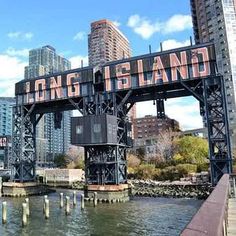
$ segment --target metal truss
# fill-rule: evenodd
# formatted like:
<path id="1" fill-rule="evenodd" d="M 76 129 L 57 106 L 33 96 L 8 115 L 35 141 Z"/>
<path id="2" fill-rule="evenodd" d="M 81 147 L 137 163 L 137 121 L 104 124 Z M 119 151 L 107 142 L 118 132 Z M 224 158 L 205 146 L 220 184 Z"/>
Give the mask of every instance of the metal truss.
<path id="1" fill-rule="evenodd" d="M 109 184 L 118 184 L 127 182 L 127 163 L 126 159 L 127 137 L 127 131 L 128 133 L 127 125 L 128 121 L 127 114 L 131 108 L 133 104 L 128 107 L 126 102 L 132 92 L 128 91 L 124 96 L 119 95 L 115 93 L 109 94 L 98 93 L 93 97 L 85 97 L 83 101 L 83 116 L 90 115 L 97 115 L 106 113 L 107 114 L 117 116 L 117 145 L 99 145 L 89 146 L 85 147 L 85 160 L 86 180 L 87 184 L 98 184 L 102 185 Z"/>
<path id="2" fill-rule="evenodd" d="M 181 86 L 180 92 L 168 90 L 157 94 L 153 89 L 149 94 L 147 90 L 140 94 L 135 93 L 132 89 L 127 91 L 108 93 L 97 91 L 94 95 L 72 99 L 68 99 L 68 103 L 73 107 L 81 112 L 83 116 L 107 114 L 112 115 L 117 117 L 117 145 L 94 145 L 85 147 L 85 162 L 86 180 L 87 184 L 118 184 L 127 182 L 127 171 L 126 150 L 129 145 L 128 138 L 129 126 L 127 114 L 134 104 L 139 101 L 150 100 L 156 100 L 157 109 L 159 118 L 165 117 L 164 103 L 164 99 L 181 95 L 193 96 L 200 102 L 200 113 L 204 118 L 205 123 L 208 129 L 208 135 L 212 184 L 215 185 L 223 174 L 232 172 L 232 163 L 230 143 L 227 113 L 227 109 L 225 99 L 225 93 L 223 80 L 221 76 L 216 76 L 199 80 L 185 81 L 180 81 Z M 35 104 L 26 106 L 21 105 L 14 107 L 13 118 L 12 156 L 9 160 L 12 170 L 12 180 L 22 182 L 35 180 L 35 164 L 36 160 L 35 143 L 35 128 L 43 114 L 43 109 L 40 110 L 40 115 L 36 117 L 36 111 L 34 112 Z M 54 116 L 58 127 L 60 126 L 61 115 L 58 113 Z M 63 107 L 57 108 L 59 112 L 63 111 Z"/>
<path id="3" fill-rule="evenodd" d="M 204 100 L 206 120 L 208 131 L 208 138 L 210 155 L 211 175 L 212 184 L 215 186 L 224 173 L 232 173 L 232 162 L 230 142 L 229 133 L 229 127 L 227 113 L 225 93 L 223 78 L 219 76 L 220 77 L 211 78 L 203 80 L 204 90 Z"/>
<path id="4" fill-rule="evenodd" d="M 91 147 L 85 147 L 85 171 L 86 169 L 85 175 L 87 184 L 97 184 L 101 185 L 110 184 L 118 184 L 127 182 L 126 167 L 126 152 L 125 147 L 115 146 L 95 146 Z"/>
<path id="5" fill-rule="evenodd" d="M 10 143 L 8 143 L 7 147 L 4 148 L 4 168 L 6 169 L 10 169 L 10 165 L 12 157 L 12 144 Z"/>
<path id="6" fill-rule="evenodd" d="M 33 104 L 29 109 L 24 106 L 18 106 L 14 107 L 13 116 L 13 125 L 12 148 L 12 159 L 11 157 L 10 162 L 12 173 L 12 180 L 21 182 L 34 181 L 35 179 L 35 164 L 36 160 L 35 151 L 35 128 L 36 124 L 35 119 L 35 115 L 31 114 L 34 108 Z"/>
<path id="7" fill-rule="evenodd" d="M 199 101 L 200 105 L 200 113 L 203 117 L 206 126 L 208 131 L 209 155 L 211 170 L 211 181 L 213 186 L 217 184 L 217 183 L 224 173 L 232 173 L 232 162 L 230 142 L 229 133 L 229 128 L 227 111 L 225 93 L 224 82 L 222 76 L 216 76 L 214 77 L 209 77 L 202 80 L 195 86 L 190 86 L 182 81 L 181 82 L 184 88 L 188 91 Z"/>

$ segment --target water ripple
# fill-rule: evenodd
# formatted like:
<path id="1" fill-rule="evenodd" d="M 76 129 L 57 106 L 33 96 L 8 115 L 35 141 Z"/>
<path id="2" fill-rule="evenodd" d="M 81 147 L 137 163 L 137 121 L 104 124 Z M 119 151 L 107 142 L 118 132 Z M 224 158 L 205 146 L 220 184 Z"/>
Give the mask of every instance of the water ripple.
<path id="1" fill-rule="evenodd" d="M 25 236 L 76 236 L 138 236 L 173 236 L 178 235 L 200 207 L 202 201 L 191 199 L 152 198 L 135 197 L 132 201 L 124 203 L 108 204 L 99 204 L 95 209 L 91 203 L 86 203 L 84 211 L 81 212 L 79 204 L 74 208 L 71 204 L 71 214 L 68 216 L 65 215 L 65 210 L 59 208 L 59 192 L 49 194 L 50 206 L 50 218 L 47 220 L 44 219 L 42 207 L 43 205 L 43 196 L 36 196 L 30 197 L 30 207 L 31 213 L 28 224 L 25 228 L 21 228 L 21 219 L 23 198 L 11 199 L 13 198 L 1 198 L 0 203 L 6 199 L 8 206 L 8 217 L 6 225 L 0 225 L 0 235 L 7 236 L 16 236 L 20 235 Z M 72 191 L 68 190 L 59 191 L 66 195 L 70 195 L 72 200 Z M 78 201 L 79 202 L 79 194 Z"/>

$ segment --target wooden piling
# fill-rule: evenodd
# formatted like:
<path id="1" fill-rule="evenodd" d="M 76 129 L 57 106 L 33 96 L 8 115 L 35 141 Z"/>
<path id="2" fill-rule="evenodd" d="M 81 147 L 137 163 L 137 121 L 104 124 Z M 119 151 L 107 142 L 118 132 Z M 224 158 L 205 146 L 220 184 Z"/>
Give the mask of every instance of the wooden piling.
<path id="1" fill-rule="evenodd" d="M 60 193 L 60 208 L 63 208 L 64 204 L 63 193 Z"/>
<path id="2" fill-rule="evenodd" d="M 29 216 L 30 215 L 29 202 L 29 198 L 27 198 L 25 199 L 26 207 L 26 215 Z"/>
<path id="3" fill-rule="evenodd" d="M 97 205 L 97 192 L 94 192 L 94 200 L 93 198 L 94 207 L 98 206 Z"/>
<path id="4" fill-rule="evenodd" d="M 0 177 L 0 197 L 2 197 L 2 177 Z"/>
<path id="5" fill-rule="evenodd" d="M 236 192 L 235 181 L 235 177 L 233 175 L 233 186 L 234 198 L 236 198 Z"/>
<path id="6" fill-rule="evenodd" d="M 44 195 L 43 204 L 43 212 L 45 215 L 45 200 L 49 197 L 46 195 Z"/>
<path id="7" fill-rule="evenodd" d="M 83 211 L 84 207 L 84 194 L 81 194 L 81 208 Z"/>
<path id="8" fill-rule="evenodd" d="M 3 202 L 2 203 L 2 222 L 4 225 L 7 221 L 7 202 L 5 201 Z"/>
<path id="9" fill-rule="evenodd" d="M 69 215 L 70 213 L 70 197 L 68 196 L 66 196 L 66 206 L 65 211 L 66 215 Z"/>
<path id="10" fill-rule="evenodd" d="M 74 191 L 73 194 L 73 206 L 76 206 L 77 202 L 76 195 L 76 191 Z"/>
<path id="11" fill-rule="evenodd" d="M 45 199 L 45 219 L 48 219 L 49 217 L 49 199 Z"/>
<path id="12" fill-rule="evenodd" d="M 27 203 L 25 202 L 26 203 L 22 203 L 22 227 L 26 226 L 27 224 Z"/>

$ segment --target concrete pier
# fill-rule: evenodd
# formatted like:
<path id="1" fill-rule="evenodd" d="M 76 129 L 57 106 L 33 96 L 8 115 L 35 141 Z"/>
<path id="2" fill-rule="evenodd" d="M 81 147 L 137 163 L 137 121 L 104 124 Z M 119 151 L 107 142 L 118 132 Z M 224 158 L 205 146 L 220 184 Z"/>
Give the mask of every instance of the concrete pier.
<path id="1" fill-rule="evenodd" d="M 4 182 L 3 185 L 3 196 L 14 197 L 18 197 L 34 195 L 39 195 L 51 192 L 53 191 L 49 189 L 45 186 L 36 182 L 27 182 L 23 183 L 13 182 Z"/>
<path id="2" fill-rule="evenodd" d="M 94 194 L 96 191 L 97 195 L 97 201 L 101 202 L 105 202 L 104 201 L 105 198 L 107 202 L 111 202 L 112 200 L 115 202 L 119 202 L 128 201 L 129 199 L 130 193 L 130 189 L 128 185 L 129 184 L 122 184 L 118 185 L 86 185 L 84 191 L 86 200 L 90 200 L 88 201 L 94 200 Z"/>

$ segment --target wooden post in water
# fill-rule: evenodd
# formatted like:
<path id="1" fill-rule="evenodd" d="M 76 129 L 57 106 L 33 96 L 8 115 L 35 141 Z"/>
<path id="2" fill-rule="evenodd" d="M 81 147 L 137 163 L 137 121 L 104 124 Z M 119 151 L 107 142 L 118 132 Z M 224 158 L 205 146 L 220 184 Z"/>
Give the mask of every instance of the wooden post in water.
<path id="1" fill-rule="evenodd" d="M 69 215 L 70 213 L 70 197 L 68 196 L 66 196 L 66 206 L 65 211 L 66 215 Z"/>
<path id="2" fill-rule="evenodd" d="M 236 198 L 236 194 L 235 181 L 235 176 L 233 176 L 233 186 L 234 198 Z"/>
<path id="3" fill-rule="evenodd" d="M 75 207 L 77 203 L 76 195 L 76 191 L 74 191 L 73 194 L 73 206 Z"/>
<path id="4" fill-rule="evenodd" d="M 0 197 L 2 197 L 2 177 L 0 177 Z"/>
<path id="5" fill-rule="evenodd" d="M 230 199 L 232 194 L 231 193 L 231 183 L 229 179 L 229 186 L 228 191 L 229 197 Z"/>
<path id="6" fill-rule="evenodd" d="M 4 225 L 7 221 L 7 202 L 5 201 L 3 202 L 2 203 L 2 222 Z"/>
<path id="7" fill-rule="evenodd" d="M 27 224 L 27 203 L 22 203 L 22 227 L 26 226 Z"/>
<path id="8" fill-rule="evenodd" d="M 43 204 L 43 212 L 45 215 L 45 200 L 46 200 L 48 196 L 46 195 L 44 195 Z"/>
<path id="9" fill-rule="evenodd" d="M 29 198 L 27 198 L 25 199 L 26 207 L 26 215 L 29 216 L 30 215 L 29 202 Z"/>
<path id="10" fill-rule="evenodd" d="M 45 219 L 48 219 L 49 217 L 49 199 L 45 199 Z"/>
<path id="11" fill-rule="evenodd" d="M 64 204 L 63 193 L 60 193 L 60 208 L 63 208 Z"/>
<path id="12" fill-rule="evenodd" d="M 94 192 L 94 197 L 93 201 L 94 203 L 94 207 L 98 206 L 97 205 L 97 192 Z"/>
<path id="13" fill-rule="evenodd" d="M 53 177 L 54 187 L 56 187 L 56 175 L 54 173 Z"/>
<path id="14" fill-rule="evenodd" d="M 81 208 L 83 211 L 84 207 L 84 194 L 81 194 Z"/>

